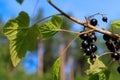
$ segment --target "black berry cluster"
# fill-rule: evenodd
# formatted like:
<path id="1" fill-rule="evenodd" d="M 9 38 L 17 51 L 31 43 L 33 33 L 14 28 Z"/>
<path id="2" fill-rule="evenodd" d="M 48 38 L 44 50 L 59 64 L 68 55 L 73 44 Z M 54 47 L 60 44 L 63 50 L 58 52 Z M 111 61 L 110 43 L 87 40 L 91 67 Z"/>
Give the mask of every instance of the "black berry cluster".
<path id="1" fill-rule="evenodd" d="M 112 52 L 111 57 L 115 60 L 119 60 L 120 55 L 116 52 L 119 50 L 120 46 L 120 41 L 118 40 L 119 39 L 113 36 L 110 36 L 105 34 L 104 33 L 103 38 L 106 42 L 105 43 L 108 49 Z"/>
<path id="2" fill-rule="evenodd" d="M 115 60 L 119 60 L 120 56 L 117 52 L 119 50 L 120 46 L 120 41 L 118 40 L 119 39 L 113 36 L 110 36 L 105 34 L 104 33 L 103 38 L 106 42 L 105 43 L 108 49 L 112 52 L 111 55 L 112 59 Z M 120 65 L 117 69 L 117 70 L 120 74 Z"/>
<path id="3" fill-rule="evenodd" d="M 91 61 L 92 60 L 96 58 L 96 55 L 93 53 L 97 50 L 97 46 L 94 44 L 93 44 L 97 39 L 97 38 L 94 32 L 90 32 L 92 33 L 84 34 L 80 35 L 81 40 L 82 38 L 82 43 L 81 44 L 82 48 L 85 53 L 85 55 L 90 56 Z"/>

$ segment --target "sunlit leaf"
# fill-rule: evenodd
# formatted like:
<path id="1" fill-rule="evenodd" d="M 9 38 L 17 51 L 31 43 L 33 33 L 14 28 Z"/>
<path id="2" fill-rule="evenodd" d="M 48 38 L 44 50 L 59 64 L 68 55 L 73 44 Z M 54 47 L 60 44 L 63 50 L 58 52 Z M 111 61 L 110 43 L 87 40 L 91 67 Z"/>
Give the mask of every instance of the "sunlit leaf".
<path id="1" fill-rule="evenodd" d="M 16 66 L 24 56 L 27 50 L 31 50 L 30 51 L 34 50 L 37 43 L 38 38 L 39 34 L 38 25 L 35 25 L 31 27 L 29 27 L 29 15 L 28 17 L 27 13 L 23 12 L 21 12 L 17 18 L 9 20 L 6 24 L 5 23 L 4 29 L 3 31 L 6 36 L 9 40 L 10 42 L 9 46 L 11 58 L 13 65 Z"/>
<path id="2" fill-rule="evenodd" d="M 120 28 L 120 20 L 118 20 L 113 22 L 112 21 L 111 26 L 116 28 Z"/>
<path id="3" fill-rule="evenodd" d="M 60 28 L 62 24 L 63 21 L 62 18 L 58 17 L 60 16 L 54 15 L 51 20 L 54 25 L 58 28 Z"/>
<path id="4" fill-rule="evenodd" d="M 56 15 L 52 17 L 52 19 L 46 22 L 39 27 L 39 29 L 41 33 L 42 38 L 43 40 L 48 39 L 52 37 L 59 31 L 62 24 L 62 20 L 58 15 L 57 17 Z"/>
<path id="5" fill-rule="evenodd" d="M 110 73 L 107 68 L 103 63 L 103 62 L 98 59 L 98 55 L 96 59 L 93 64 L 92 62 L 91 64 L 90 59 L 88 59 L 88 63 L 90 64 L 90 70 L 89 68 L 86 72 L 89 77 L 89 80 L 108 80 L 109 78 Z"/>
<path id="6" fill-rule="evenodd" d="M 110 32 L 111 30 L 113 33 L 120 34 L 120 20 L 115 21 L 111 22 Z"/>

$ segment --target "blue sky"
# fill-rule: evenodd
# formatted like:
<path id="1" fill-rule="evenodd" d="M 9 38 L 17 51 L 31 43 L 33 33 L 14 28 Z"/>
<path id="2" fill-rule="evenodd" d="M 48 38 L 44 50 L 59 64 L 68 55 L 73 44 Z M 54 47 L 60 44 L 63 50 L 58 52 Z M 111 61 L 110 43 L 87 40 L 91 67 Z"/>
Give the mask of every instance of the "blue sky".
<path id="1" fill-rule="evenodd" d="M 89 16 L 91 15 L 100 12 L 98 13 L 108 14 L 105 16 L 107 16 L 109 20 L 108 19 L 108 24 L 104 23 L 102 22 L 101 17 L 97 16 L 95 17 L 97 18 L 99 22 L 99 26 L 97 27 L 101 28 L 105 28 L 110 25 L 109 24 L 112 21 L 120 19 L 120 12 L 119 8 L 120 4 L 120 0 L 52 0 L 57 6 L 67 13 L 73 14 L 71 15 L 78 19 L 85 21 L 84 16 Z M 16 17 L 20 11 L 24 11 L 28 13 L 31 18 L 32 18 L 33 11 L 37 0 L 25 0 L 23 4 L 21 5 L 20 5 L 14 0 L 0 0 L 0 18 L 1 16 L 4 23 L 11 18 Z M 59 12 L 57 11 L 51 6 L 47 3 L 47 0 L 39 0 L 38 6 L 37 7 L 35 11 L 35 15 L 36 14 L 39 8 L 43 8 L 43 14 L 44 12 L 43 16 L 45 17 L 49 16 L 53 14 L 57 14 Z M 77 24 L 74 23 L 73 26 L 73 30 L 78 31 L 82 30 L 81 29 L 81 26 Z"/>

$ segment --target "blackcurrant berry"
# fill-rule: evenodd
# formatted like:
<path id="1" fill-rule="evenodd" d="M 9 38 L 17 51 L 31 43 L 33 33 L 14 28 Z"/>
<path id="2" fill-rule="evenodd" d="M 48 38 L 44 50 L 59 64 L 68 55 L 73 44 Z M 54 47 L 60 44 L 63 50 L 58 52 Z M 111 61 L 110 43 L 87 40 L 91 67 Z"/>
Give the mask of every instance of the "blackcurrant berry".
<path id="1" fill-rule="evenodd" d="M 87 56 L 90 56 L 92 53 L 91 49 L 89 48 L 85 48 L 84 51 Z"/>
<path id="2" fill-rule="evenodd" d="M 120 43 L 117 39 L 114 43 L 116 51 L 117 49 L 118 51 L 120 47 Z"/>
<path id="3" fill-rule="evenodd" d="M 116 40 L 114 43 L 120 46 L 120 40 Z"/>
<path id="4" fill-rule="evenodd" d="M 90 24 L 94 26 L 96 26 L 98 23 L 97 19 L 94 18 L 90 20 Z"/>
<path id="5" fill-rule="evenodd" d="M 97 46 L 93 44 L 91 44 L 90 47 L 92 52 L 95 52 L 97 50 Z"/>
<path id="6" fill-rule="evenodd" d="M 114 36 L 113 36 L 110 38 L 114 41 L 116 41 L 118 38 Z"/>
<path id="7" fill-rule="evenodd" d="M 111 55 L 112 58 L 116 60 L 119 60 L 119 54 L 115 52 L 114 51 Z"/>
<path id="8" fill-rule="evenodd" d="M 111 36 L 110 36 L 106 34 L 104 34 L 103 37 L 104 40 L 107 41 L 111 39 Z"/>
<path id="9" fill-rule="evenodd" d="M 79 36 L 81 37 L 80 38 L 84 40 L 87 40 L 88 38 L 88 34 L 83 34 Z"/>
<path id="10" fill-rule="evenodd" d="M 120 65 L 117 69 L 118 73 L 120 73 Z"/>
<path id="11" fill-rule="evenodd" d="M 107 47 L 111 52 L 115 52 L 116 50 L 114 46 L 110 41 L 106 41 L 106 43 L 105 43 Z"/>
<path id="12" fill-rule="evenodd" d="M 103 17 L 102 20 L 102 21 L 107 23 L 108 18 L 107 17 Z"/>
<path id="13" fill-rule="evenodd" d="M 95 54 L 91 54 L 90 57 L 91 60 L 95 60 L 96 59 L 96 55 Z"/>
<path id="14" fill-rule="evenodd" d="M 85 40 L 83 41 L 82 41 L 81 45 L 82 43 L 82 47 L 83 49 L 88 47 L 89 46 L 89 42 Z"/>
<path id="15" fill-rule="evenodd" d="M 95 42 L 97 39 L 96 35 L 90 35 L 88 39 L 88 42 Z"/>

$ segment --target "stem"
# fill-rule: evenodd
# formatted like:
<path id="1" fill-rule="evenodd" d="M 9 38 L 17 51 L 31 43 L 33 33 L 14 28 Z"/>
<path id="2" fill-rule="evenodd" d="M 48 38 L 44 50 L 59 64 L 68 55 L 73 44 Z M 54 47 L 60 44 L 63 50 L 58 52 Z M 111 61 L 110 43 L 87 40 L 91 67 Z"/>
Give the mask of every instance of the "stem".
<path id="1" fill-rule="evenodd" d="M 113 52 L 106 52 L 100 55 L 99 54 L 99 58 L 103 56 L 111 54 Z"/>
<path id="2" fill-rule="evenodd" d="M 76 32 L 68 30 L 60 29 L 59 31 L 72 33 L 80 35 L 89 33 L 95 31 L 92 29 L 88 31 L 80 32 Z"/>
<path id="3" fill-rule="evenodd" d="M 37 0 L 37 1 L 34 8 L 32 16 L 34 17 L 35 10 L 39 2 L 39 0 Z"/>
<path id="4" fill-rule="evenodd" d="M 76 32 L 69 30 L 60 29 L 59 31 L 71 33 L 78 34 L 81 32 Z"/>
<path id="5" fill-rule="evenodd" d="M 69 19 L 79 24 L 89 28 L 92 29 L 93 29 L 98 32 L 112 36 L 114 36 L 118 38 L 120 38 L 120 35 L 111 33 L 110 31 L 105 30 L 97 28 L 96 27 L 91 25 L 88 18 L 85 17 L 86 21 L 86 23 L 82 22 L 82 21 L 77 19 L 73 17 L 68 15 L 68 14 L 65 13 L 51 2 L 51 0 L 47 0 L 49 4 L 55 8 L 57 10 L 63 15 Z"/>
<path id="6" fill-rule="evenodd" d="M 97 13 L 95 14 L 94 14 L 88 17 L 88 19 L 89 19 L 97 15 L 101 15 L 102 17 L 106 14 Z"/>
<path id="7" fill-rule="evenodd" d="M 34 25 L 39 23 L 53 16 L 54 15 L 51 15 L 45 18 L 41 19 L 40 19 L 34 23 Z M 53 14 L 56 15 L 62 15 L 60 14 Z"/>

